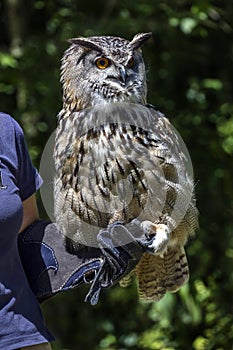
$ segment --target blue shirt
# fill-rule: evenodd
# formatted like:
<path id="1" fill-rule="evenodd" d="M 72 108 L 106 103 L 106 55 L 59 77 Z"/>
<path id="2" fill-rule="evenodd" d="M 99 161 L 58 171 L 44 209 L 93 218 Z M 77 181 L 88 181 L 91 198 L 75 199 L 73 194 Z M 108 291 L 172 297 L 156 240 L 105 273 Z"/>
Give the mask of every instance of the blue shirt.
<path id="1" fill-rule="evenodd" d="M 33 166 L 30 159 L 25 142 L 23 133 L 16 121 L 6 114 L 0 113 L 0 349 L 9 350 L 41 343 L 47 342 L 53 339 L 46 327 L 43 318 L 40 307 L 35 297 L 30 288 L 23 269 L 18 252 L 17 245 L 17 237 L 22 222 L 23 214 L 22 202 L 33 194 L 41 185 L 42 181 L 36 170 Z"/>

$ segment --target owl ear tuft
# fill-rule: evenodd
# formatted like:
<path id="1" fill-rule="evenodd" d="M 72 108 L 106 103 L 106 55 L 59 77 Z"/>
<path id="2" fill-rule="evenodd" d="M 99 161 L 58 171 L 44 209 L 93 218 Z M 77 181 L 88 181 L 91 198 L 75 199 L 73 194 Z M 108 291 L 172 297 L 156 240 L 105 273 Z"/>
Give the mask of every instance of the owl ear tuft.
<path id="1" fill-rule="evenodd" d="M 68 40 L 70 43 L 78 46 L 81 46 L 87 49 L 92 50 L 98 51 L 101 52 L 102 50 L 99 46 L 94 43 L 87 38 L 81 37 L 77 38 L 72 38 Z"/>
<path id="2" fill-rule="evenodd" d="M 141 47 L 144 43 L 146 41 L 152 36 L 152 33 L 140 33 L 135 35 L 130 43 L 130 46 L 135 50 L 136 50 Z"/>

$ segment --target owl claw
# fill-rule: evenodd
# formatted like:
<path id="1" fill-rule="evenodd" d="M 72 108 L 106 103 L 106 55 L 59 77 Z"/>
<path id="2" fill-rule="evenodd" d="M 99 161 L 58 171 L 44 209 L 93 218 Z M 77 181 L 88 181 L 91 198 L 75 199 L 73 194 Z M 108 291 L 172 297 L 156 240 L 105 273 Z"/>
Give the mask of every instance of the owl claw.
<path id="1" fill-rule="evenodd" d="M 167 246 L 167 244 L 169 240 L 169 230 L 166 224 L 155 224 L 149 221 L 142 221 L 141 226 L 146 235 L 150 236 L 152 235 L 151 243 L 148 245 L 149 251 L 150 249 L 152 253 L 157 254 L 162 254 L 165 250 Z"/>
<path id="2" fill-rule="evenodd" d="M 141 241 L 142 243 L 145 247 L 146 251 L 151 253 L 154 254 L 160 255 L 164 253 L 166 249 L 169 239 L 170 233 L 168 228 L 167 225 L 163 224 L 155 224 L 150 221 L 144 220 L 146 221 L 140 221 L 136 219 L 132 221 L 132 222 L 140 227 L 144 233 L 146 240 Z"/>

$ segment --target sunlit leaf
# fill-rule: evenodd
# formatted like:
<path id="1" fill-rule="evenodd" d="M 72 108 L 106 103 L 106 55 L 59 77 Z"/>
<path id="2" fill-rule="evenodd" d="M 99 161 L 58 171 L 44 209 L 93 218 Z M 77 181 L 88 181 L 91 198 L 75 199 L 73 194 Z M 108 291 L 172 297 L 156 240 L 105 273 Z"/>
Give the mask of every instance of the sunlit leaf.
<path id="1" fill-rule="evenodd" d="M 180 21 L 180 27 L 182 31 L 186 34 L 190 34 L 197 25 L 197 20 L 193 18 L 185 17 L 187 18 L 182 18 Z"/>
<path id="2" fill-rule="evenodd" d="M 14 57 L 9 54 L 1 52 L 0 53 L 0 67 L 6 68 L 4 67 L 16 68 L 18 66 L 18 62 Z"/>

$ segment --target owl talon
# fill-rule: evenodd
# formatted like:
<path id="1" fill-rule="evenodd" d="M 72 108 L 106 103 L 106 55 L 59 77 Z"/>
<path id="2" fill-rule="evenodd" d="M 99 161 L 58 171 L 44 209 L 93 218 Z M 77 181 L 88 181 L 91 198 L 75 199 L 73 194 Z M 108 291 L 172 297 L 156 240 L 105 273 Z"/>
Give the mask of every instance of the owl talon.
<path id="1" fill-rule="evenodd" d="M 155 224 L 149 221 L 143 221 L 140 226 L 143 230 L 146 237 L 148 237 L 148 249 L 150 253 L 161 255 L 166 250 L 167 244 L 169 240 L 170 233 L 168 228 L 167 225 L 163 224 Z"/>

